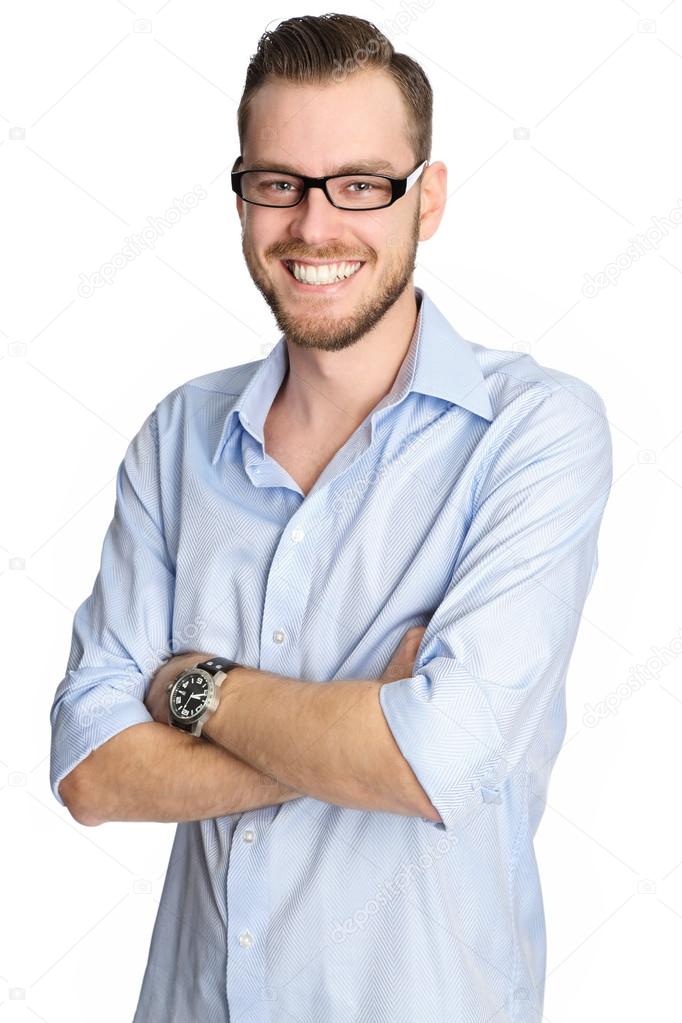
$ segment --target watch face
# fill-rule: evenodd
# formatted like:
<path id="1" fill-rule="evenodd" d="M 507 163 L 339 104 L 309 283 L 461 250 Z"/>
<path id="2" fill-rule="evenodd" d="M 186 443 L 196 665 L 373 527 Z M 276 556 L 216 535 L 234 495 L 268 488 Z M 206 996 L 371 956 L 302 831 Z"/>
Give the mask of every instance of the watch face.
<path id="1" fill-rule="evenodd" d="M 209 684 L 207 676 L 202 671 L 192 670 L 185 674 L 181 680 L 175 685 L 171 695 L 173 714 L 179 719 L 190 722 L 196 720 L 202 713 L 207 703 L 209 692 Z"/>

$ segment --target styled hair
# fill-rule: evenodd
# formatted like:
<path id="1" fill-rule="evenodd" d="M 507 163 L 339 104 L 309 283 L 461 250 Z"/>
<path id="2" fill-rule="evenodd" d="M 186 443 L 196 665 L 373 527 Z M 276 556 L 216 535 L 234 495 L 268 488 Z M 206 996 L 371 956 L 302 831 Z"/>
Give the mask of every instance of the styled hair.
<path id="1" fill-rule="evenodd" d="M 292 17 L 279 23 L 273 31 L 267 31 L 260 37 L 257 50 L 250 60 L 237 116 L 240 151 L 244 152 L 251 100 L 259 87 L 269 80 L 279 80 L 300 84 L 325 84 L 342 81 L 350 74 L 367 69 L 381 69 L 391 75 L 399 88 L 406 108 L 405 128 L 414 156 L 415 165 L 431 157 L 433 94 L 429 81 L 420 65 L 405 54 L 396 52 L 388 38 L 371 22 L 348 14 L 329 13 L 324 15 Z"/>

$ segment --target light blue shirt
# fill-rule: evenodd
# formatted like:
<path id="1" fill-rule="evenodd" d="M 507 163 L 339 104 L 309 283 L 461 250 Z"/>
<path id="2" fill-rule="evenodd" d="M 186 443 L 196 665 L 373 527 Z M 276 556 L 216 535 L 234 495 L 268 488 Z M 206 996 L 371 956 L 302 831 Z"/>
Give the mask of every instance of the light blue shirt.
<path id="1" fill-rule="evenodd" d="M 283 336 L 265 359 L 195 377 L 159 401 L 129 445 L 117 476 L 116 503 L 92 593 L 76 611 L 68 666 L 51 708 L 51 786 L 57 800 L 59 781 L 93 750 L 127 726 L 151 720 L 142 699 L 159 664 L 173 653 L 208 650 L 252 667 L 312 681 L 380 678 L 407 628 L 427 625 L 412 676 L 382 685 L 379 701 L 392 735 L 443 821 L 346 808 L 306 797 L 256 810 L 177 825 L 134 1023 L 538 1023 L 543 1003 L 546 949 L 542 896 L 533 844 L 552 767 L 565 733 L 565 679 L 584 603 L 597 567 L 597 537 L 612 478 L 611 441 L 603 401 L 594 389 L 575 376 L 542 366 L 528 354 L 485 347 L 461 338 L 421 288 L 415 288 L 420 308 L 411 345 L 391 389 L 328 464 L 307 495 L 263 448 L 263 423 L 289 364 Z"/>

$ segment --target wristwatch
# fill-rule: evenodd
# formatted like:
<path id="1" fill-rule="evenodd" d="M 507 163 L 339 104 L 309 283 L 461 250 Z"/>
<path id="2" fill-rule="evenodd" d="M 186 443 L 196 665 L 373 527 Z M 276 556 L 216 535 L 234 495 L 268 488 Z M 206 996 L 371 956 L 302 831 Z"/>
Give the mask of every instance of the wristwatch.
<path id="1" fill-rule="evenodd" d="M 169 724 L 199 737 L 205 723 L 218 707 L 220 687 L 230 670 L 242 666 L 237 663 L 221 657 L 215 657 L 183 670 L 167 687 L 169 699 Z"/>

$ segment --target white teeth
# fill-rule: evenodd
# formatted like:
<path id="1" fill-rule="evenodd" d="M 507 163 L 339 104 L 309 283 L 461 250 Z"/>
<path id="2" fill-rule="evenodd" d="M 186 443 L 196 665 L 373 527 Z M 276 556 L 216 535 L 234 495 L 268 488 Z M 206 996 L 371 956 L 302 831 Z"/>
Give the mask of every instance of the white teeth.
<path id="1" fill-rule="evenodd" d="M 363 263 L 357 262 L 345 262 L 338 264 L 330 264 L 318 266 L 299 264 L 292 261 L 288 265 L 292 273 L 299 281 L 310 284 L 329 284 L 350 276 L 358 270 Z"/>

